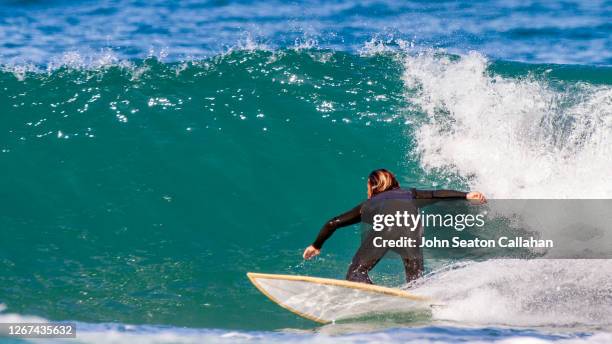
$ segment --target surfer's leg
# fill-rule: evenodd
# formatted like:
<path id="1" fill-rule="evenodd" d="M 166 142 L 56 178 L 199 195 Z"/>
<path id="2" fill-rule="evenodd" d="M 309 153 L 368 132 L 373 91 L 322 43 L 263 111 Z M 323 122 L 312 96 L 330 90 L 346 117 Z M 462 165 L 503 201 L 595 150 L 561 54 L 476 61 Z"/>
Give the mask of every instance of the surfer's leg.
<path id="1" fill-rule="evenodd" d="M 407 282 L 411 282 L 413 280 L 417 279 L 422 276 L 424 269 L 423 258 L 421 254 L 420 256 L 406 257 L 402 257 L 403 262 L 405 270 L 406 280 Z"/>
<path id="2" fill-rule="evenodd" d="M 355 254 L 349 267 L 345 278 L 350 281 L 372 284 L 374 284 L 369 277 L 368 272 L 377 264 L 387 251 L 387 248 L 382 248 L 374 247 L 371 240 L 364 240 L 362 244 Z"/>
<path id="3" fill-rule="evenodd" d="M 370 284 L 374 284 L 369 277 L 368 273 L 379 261 L 369 262 L 356 262 L 354 259 L 347 272 L 346 279 L 350 281 L 363 283 Z"/>
<path id="4" fill-rule="evenodd" d="M 406 281 L 410 282 L 417 279 L 422 276 L 424 269 L 424 263 L 422 249 L 419 247 L 403 247 L 399 248 L 394 248 L 393 251 L 397 253 L 402 260 L 404 266 Z M 414 231 L 403 231 L 402 236 L 416 240 L 417 242 L 421 242 L 422 235 L 422 228 L 420 227 Z"/>

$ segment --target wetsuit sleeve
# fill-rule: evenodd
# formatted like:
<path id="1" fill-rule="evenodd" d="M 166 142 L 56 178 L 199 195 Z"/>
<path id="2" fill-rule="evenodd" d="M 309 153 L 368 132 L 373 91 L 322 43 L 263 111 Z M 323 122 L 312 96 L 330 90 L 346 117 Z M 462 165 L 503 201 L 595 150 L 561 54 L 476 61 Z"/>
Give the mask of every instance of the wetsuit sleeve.
<path id="1" fill-rule="evenodd" d="M 358 223 L 361 221 L 361 210 L 362 204 L 359 205 L 348 211 L 329 220 L 324 224 L 319 233 L 316 239 L 312 244 L 315 248 L 320 249 L 325 241 L 334 233 L 336 229 L 344 227 Z"/>
<path id="2" fill-rule="evenodd" d="M 414 189 L 414 195 L 416 199 L 465 199 L 467 194 L 466 192 L 457 191 L 453 190 L 420 190 Z"/>
<path id="3" fill-rule="evenodd" d="M 465 199 L 467 194 L 466 192 L 457 191 L 453 190 L 421 190 L 413 189 L 413 194 L 419 206 L 422 207 L 428 206 L 440 201 L 458 199 Z"/>

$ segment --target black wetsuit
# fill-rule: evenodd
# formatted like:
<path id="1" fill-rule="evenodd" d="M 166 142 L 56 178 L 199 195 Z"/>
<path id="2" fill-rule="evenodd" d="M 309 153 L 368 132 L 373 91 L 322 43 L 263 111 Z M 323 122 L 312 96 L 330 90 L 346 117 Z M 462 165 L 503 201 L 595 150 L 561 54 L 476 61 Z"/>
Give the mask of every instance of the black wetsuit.
<path id="1" fill-rule="evenodd" d="M 372 215 L 379 209 L 375 202 L 399 200 L 403 202 L 396 203 L 394 207 L 403 207 L 413 213 L 418 212 L 419 207 L 425 206 L 437 201 L 448 199 L 465 199 L 467 193 L 453 190 L 423 190 L 398 188 L 380 193 L 365 201 L 350 210 L 327 221 L 321 229 L 316 239 L 312 245 L 319 250 L 326 240 L 339 228 L 363 222 L 372 223 Z M 381 235 L 377 232 L 370 232 L 370 236 L 366 236 L 353 258 L 346 275 L 347 280 L 372 284 L 368 273 L 390 249 L 400 255 L 404 264 L 406 275 L 406 280 L 410 281 L 419 277 L 423 271 L 423 258 L 420 249 L 395 249 L 374 247 L 371 239 L 373 235 Z M 393 233 L 394 239 L 403 234 L 415 237 L 419 242 L 422 235 L 422 229 L 419 225 L 418 230 L 412 232 L 400 231 L 389 231 L 385 233 Z"/>

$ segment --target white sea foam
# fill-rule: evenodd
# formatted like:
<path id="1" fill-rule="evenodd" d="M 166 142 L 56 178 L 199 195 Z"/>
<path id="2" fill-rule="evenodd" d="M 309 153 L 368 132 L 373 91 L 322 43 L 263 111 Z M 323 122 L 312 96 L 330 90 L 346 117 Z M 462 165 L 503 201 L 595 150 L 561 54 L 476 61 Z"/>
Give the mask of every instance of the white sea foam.
<path id="1" fill-rule="evenodd" d="M 521 199 L 566 199 L 611 198 L 612 184 L 609 179 L 612 168 L 612 87 L 583 83 L 569 82 L 553 85 L 549 78 L 536 76 L 508 77 L 500 76 L 489 70 L 489 61 L 479 53 L 460 56 L 451 56 L 432 51 L 405 57 L 404 81 L 407 89 L 406 94 L 414 112 L 423 115 L 415 130 L 416 152 L 424 169 L 436 174 L 454 173 L 472 189 L 482 191 L 490 198 Z M 493 210 L 501 216 L 511 217 L 519 212 L 526 229 L 538 231 L 544 239 L 555 239 L 566 255 L 559 255 L 557 248 L 549 251 L 548 256 L 560 258 L 604 257 L 612 246 L 612 215 L 605 209 L 611 204 L 602 201 L 586 203 L 541 202 L 532 209 L 525 208 L 525 204 L 507 202 Z"/>
<path id="2" fill-rule="evenodd" d="M 543 260 L 492 260 L 464 265 L 457 268 L 447 268 L 443 271 L 430 274 L 411 291 L 415 293 L 427 295 L 437 300 L 444 306 L 434 308 L 434 319 L 482 325 L 534 326 L 577 329 L 598 328 L 610 328 L 612 324 L 612 281 L 609 277 L 612 273 L 612 260 Z"/>
<path id="3" fill-rule="evenodd" d="M 612 169 L 612 87 L 578 83 L 554 87 L 548 81 L 530 76 L 519 78 L 502 77 L 488 72 L 489 61 L 478 53 L 471 53 L 455 59 L 447 55 L 428 52 L 406 57 L 404 79 L 407 89 L 406 96 L 416 111 L 426 115 L 416 132 L 416 149 L 423 167 L 431 171 L 442 170 L 455 172 L 470 183 L 471 188 L 483 191 L 491 198 L 607 198 L 612 196 L 612 185 L 609 180 Z"/>
<path id="4" fill-rule="evenodd" d="M 609 180 L 612 167 L 612 88 L 584 83 L 565 83 L 554 85 L 546 79 L 533 76 L 511 77 L 496 75 L 488 69 L 490 62 L 478 53 L 455 57 L 435 52 L 406 56 L 404 79 L 408 101 L 413 105 L 412 112 L 423 115 L 415 130 L 416 152 L 424 169 L 433 173 L 454 174 L 473 189 L 482 191 L 490 198 L 526 199 L 535 198 L 570 198 L 583 199 L 612 197 L 612 185 Z M 413 291 L 431 296 L 447 305 L 434 310 L 434 319 L 465 323 L 519 326 L 578 327 L 610 327 L 612 320 L 612 260 L 491 260 L 433 274 Z M 577 213 L 554 208 L 523 212 L 525 223 L 540 232 L 543 237 L 559 236 L 570 215 L 576 217 Z M 589 240 L 573 242 L 583 245 L 582 249 L 608 251 L 612 244 L 609 215 L 588 228 L 598 233 Z M 591 208 L 581 210 L 586 220 L 591 213 L 602 214 L 602 209 Z M 583 228 L 574 227 L 573 234 L 584 234 Z M 603 335 L 594 342 L 605 342 L 611 338 Z M 502 213 L 513 209 L 496 209 Z M 545 340 L 531 339 L 535 344 Z M 567 342 L 581 342 L 578 338 Z"/>

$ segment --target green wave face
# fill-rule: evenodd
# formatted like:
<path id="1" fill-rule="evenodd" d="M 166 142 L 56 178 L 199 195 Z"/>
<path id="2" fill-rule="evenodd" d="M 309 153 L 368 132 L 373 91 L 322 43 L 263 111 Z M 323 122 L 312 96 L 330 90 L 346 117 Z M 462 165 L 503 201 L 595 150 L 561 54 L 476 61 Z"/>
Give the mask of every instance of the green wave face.
<path id="1" fill-rule="evenodd" d="M 326 245 L 319 261 L 302 263 L 301 251 L 312 242 L 321 224 L 330 217 L 357 204 L 366 197 L 365 178 L 372 169 L 384 167 L 396 172 L 404 186 L 467 188 L 474 180 L 461 170 L 424 168 L 419 137 L 423 125 L 433 119 L 425 109 L 424 84 L 407 85 L 406 70 L 417 67 L 406 62 L 404 54 L 390 53 L 363 56 L 325 50 L 285 50 L 273 51 L 236 51 L 207 60 L 167 64 L 152 59 L 92 67 L 65 66 L 42 73 L 6 67 L 0 74 L 0 162 L 3 171 L 0 186 L 3 209 L 0 214 L 0 296 L 11 312 L 90 322 L 154 323 L 184 326 L 264 329 L 311 326 L 287 312 L 282 312 L 258 294 L 244 276 L 247 271 L 305 274 L 341 278 L 359 241 L 358 228 L 339 231 Z M 534 80 L 556 94 L 581 93 L 585 86 L 603 88 L 612 86 L 612 69 L 601 67 L 530 65 L 500 61 L 486 64 L 484 78 L 510 80 Z M 385 262 L 377 274 L 400 271 L 397 265 Z M 397 274 L 383 281 L 399 284 L 403 277 Z M 466 58 L 447 55 L 449 63 Z M 441 63 L 436 57 L 429 58 L 432 64 Z"/>

